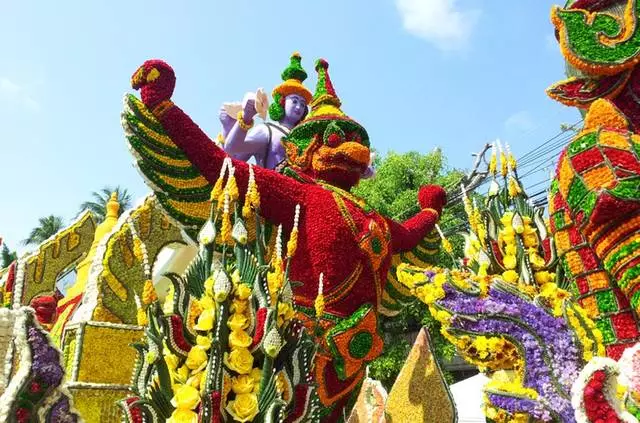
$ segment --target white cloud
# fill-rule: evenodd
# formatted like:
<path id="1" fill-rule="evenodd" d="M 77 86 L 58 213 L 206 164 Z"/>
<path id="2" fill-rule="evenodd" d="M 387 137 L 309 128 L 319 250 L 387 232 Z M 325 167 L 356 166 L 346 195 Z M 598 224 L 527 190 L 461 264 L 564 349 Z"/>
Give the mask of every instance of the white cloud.
<path id="1" fill-rule="evenodd" d="M 31 110 L 35 111 L 39 110 L 40 106 L 39 104 L 28 91 L 25 87 L 20 85 L 5 77 L 0 77 L 0 102 L 4 100 L 15 104 L 19 104 Z"/>
<path id="2" fill-rule="evenodd" d="M 396 6 L 401 15 L 405 30 L 414 35 L 432 43 L 441 50 L 448 51 L 460 49 L 465 47 L 480 16 L 480 10 L 464 10 L 457 5 L 455 0 L 395 0 Z"/>
<path id="3" fill-rule="evenodd" d="M 520 111 L 513 114 L 506 119 L 504 123 L 505 130 L 513 133 L 517 132 L 518 133 L 527 132 L 531 131 L 537 127 L 533 118 L 529 112 L 525 111 Z"/>

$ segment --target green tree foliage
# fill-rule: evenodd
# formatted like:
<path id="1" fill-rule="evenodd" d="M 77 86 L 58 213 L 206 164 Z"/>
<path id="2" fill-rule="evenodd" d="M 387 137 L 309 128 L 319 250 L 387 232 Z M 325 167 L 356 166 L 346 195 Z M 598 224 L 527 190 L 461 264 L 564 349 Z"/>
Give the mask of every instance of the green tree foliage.
<path id="1" fill-rule="evenodd" d="M 355 194 L 365 199 L 368 204 L 384 215 L 400 221 L 409 218 L 418 211 L 417 194 L 420 187 L 429 184 L 437 184 L 443 186 L 449 194 L 459 191 L 459 185 L 464 173 L 459 170 L 449 168 L 441 151 L 437 149 L 432 152 L 425 154 L 414 152 L 399 154 L 391 152 L 384 157 L 377 157 L 374 163 L 376 170 L 375 178 L 362 181 L 355 190 Z M 384 353 L 370 365 L 370 376 L 382 382 L 386 389 L 390 389 L 403 365 L 410 349 L 407 334 L 417 331 L 424 326 L 429 330 L 438 358 L 445 361 L 453 357 L 456 349 L 440 334 L 440 325 L 429 313 L 427 307 L 422 303 L 417 301 L 405 308 L 398 316 L 391 318 L 382 318 L 381 324 L 386 340 Z M 440 220 L 440 225 L 454 248 L 455 256 L 460 257 L 462 254 L 464 239 L 456 233 L 464 230 L 466 220 L 462 203 L 458 202 L 447 206 Z M 450 255 L 441 250 L 433 259 L 432 264 L 451 268 L 454 264 Z"/>
<path id="2" fill-rule="evenodd" d="M 90 210 L 98 223 L 102 222 L 105 218 L 106 214 L 106 206 L 111 196 L 111 194 L 115 192 L 120 206 L 119 212 L 120 214 L 131 207 L 132 200 L 130 195 L 127 190 L 118 186 L 114 188 L 110 187 L 104 187 L 99 191 L 91 193 L 93 200 L 91 201 L 86 201 L 80 205 L 80 214 L 86 210 Z"/>
<path id="3" fill-rule="evenodd" d="M 6 244 L 2 244 L 2 248 L 0 251 L 0 269 L 8 266 L 14 261 L 17 259 L 17 253 L 14 251 L 10 251 Z"/>
<path id="4" fill-rule="evenodd" d="M 58 232 L 63 228 L 63 219 L 58 216 L 51 215 L 39 219 L 39 225 L 32 229 L 28 237 L 22 241 L 24 245 L 36 245 L 43 242 Z"/>

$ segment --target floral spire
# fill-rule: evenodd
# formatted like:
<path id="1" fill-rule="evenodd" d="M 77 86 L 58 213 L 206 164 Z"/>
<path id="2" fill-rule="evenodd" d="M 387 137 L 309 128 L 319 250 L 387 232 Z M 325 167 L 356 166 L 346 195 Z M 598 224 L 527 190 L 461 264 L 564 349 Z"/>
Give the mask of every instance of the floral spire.
<path id="1" fill-rule="evenodd" d="M 287 246 L 287 257 L 290 258 L 293 256 L 297 247 L 298 233 L 298 229 L 300 209 L 300 205 L 298 203 L 295 208 L 294 223 L 293 227 Z"/>
<path id="2" fill-rule="evenodd" d="M 321 318 L 324 313 L 324 309 L 325 305 L 323 293 L 323 281 L 324 275 L 320 272 L 318 290 L 318 294 L 314 302 L 315 314 L 317 318 Z"/>
<path id="3" fill-rule="evenodd" d="M 213 201 L 218 201 L 222 192 L 223 188 L 223 184 L 227 169 L 227 167 L 231 167 L 231 159 L 227 157 L 224 159 L 223 164 L 221 168 L 219 177 L 214 186 L 211 193 L 210 200 Z"/>
<path id="4" fill-rule="evenodd" d="M 507 174 L 508 168 L 507 169 L 508 163 L 508 162 L 500 141 L 498 138 L 497 143 L 499 152 L 500 162 L 501 175 L 506 178 Z"/>
<path id="5" fill-rule="evenodd" d="M 327 61 L 323 59 L 319 59 L 316 63 L 316 69 L 318 76 L 318 80 L 315 93 L 311 105 L 311 112 L 308 118 L 311 118 L 318 115 L 331 115 L 344 116 L 344 113 L 340 110 L 341 102 L 336 93 L 328 73 L 328 69 L 329 65 Z"/>
<path id="6" fill-rule="evenodd" d="M 489 173 L 493 176 L 495 177 L 497 172 L 497 153 L 496 155 L 497 148 L 497 144 L 494 143 L 492 146 L 492 151 L 490 160 L 489 165 Z"/>

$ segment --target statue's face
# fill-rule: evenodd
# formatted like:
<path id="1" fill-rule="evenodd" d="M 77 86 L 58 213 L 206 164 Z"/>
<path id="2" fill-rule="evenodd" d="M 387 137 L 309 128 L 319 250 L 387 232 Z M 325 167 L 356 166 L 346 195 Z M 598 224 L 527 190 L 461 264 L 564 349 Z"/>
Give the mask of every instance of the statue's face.
<path id="1" fill-rule="evenodd" d="M 300 96 L 295 94 L 291 94 L 285 98 L 285 103 L 284 107 L 285 113 L 285 119 L 296 123 L 302 120 L 305 114 L 307 106 L 305 99 Z"/>

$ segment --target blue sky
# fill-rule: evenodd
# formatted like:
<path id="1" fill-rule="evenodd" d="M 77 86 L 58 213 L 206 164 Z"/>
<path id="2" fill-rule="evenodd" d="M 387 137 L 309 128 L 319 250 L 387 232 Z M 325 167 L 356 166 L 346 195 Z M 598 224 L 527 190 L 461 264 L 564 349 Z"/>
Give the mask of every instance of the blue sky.
<path id="1" fill-rule="evenodd" d="M 469 154 L 497 137 L 510 144 L 518 156 L 557 133 L 560 123 L 579 120 L 578 113 L 547 98 L 543 89 L 563 76 L 564 64 L 553 38 L 548 12 L 556 1 L 424 0 L 227 1 L 173 2 L 160 1 L 20 2 L 0 0 L 0 39 L 4 40 L 0 61 L 0 164 L 4 180 L 0 194 L 0 236 L 15 249 L 40 217 L 54 213 L 70 220 L 91 192 L 109 184 L 126 187 L 138 198 L 149 192 L 132 165 L 119 121 L 123 94 L 129 91 L 129 77 L 148 58 L 162 58 L 174 67 L 178 78 L 174 100 L 213 137 L 219 130 L 217 111 L 223 101 L 240 100 L 246 91 L 264 87 L 270 92 L 293 51 L 300 51 L 309 75 L 308 86 L 315 86 L 314 59 L 327 58 L 334 85 L 343 102 L 343 110 L 366 126 L 376 149 L 427 152 L 440 145 L 454 167 L 468 167 L 473 162 Z"/>

